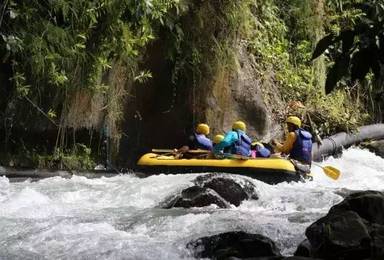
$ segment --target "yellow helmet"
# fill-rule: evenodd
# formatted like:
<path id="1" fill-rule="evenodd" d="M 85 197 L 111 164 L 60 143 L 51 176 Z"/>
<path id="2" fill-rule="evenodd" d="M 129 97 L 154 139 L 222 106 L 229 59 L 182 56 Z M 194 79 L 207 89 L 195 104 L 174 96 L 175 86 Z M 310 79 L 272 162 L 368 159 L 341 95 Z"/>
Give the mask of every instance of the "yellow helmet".
<path id="1" fill-rule="evenodd" d="M 196 132 L 199 134 L 201 134 L 208 135 L 210 131 L 210 129 L 208 125 L 206 124 L 200 123 L 202 124 L 198 124 L 196 128 Z"/>
<path id="2" fill-rule="evenodd" d="M 216 135 L 215 135 L 213 139 L 213 143 L 216 144 L 220 143 L 224 138 L 224 136 L 220 134 Z"/>
<path id="3" fill-rule="evenodd" d="M 236 130 L 240 130 L 245 131 L 246 129 L 246 124 L 242 121 L 237 121 L 232 125 L 232 129 Z"/>
<path id="4" fill-rule="evenodd" d="M 290 116 L 286 119 L 286 123 L 290 123 L 300 128 L 301 126 L 301 121 L 298 117 L 294 116 Z"/>

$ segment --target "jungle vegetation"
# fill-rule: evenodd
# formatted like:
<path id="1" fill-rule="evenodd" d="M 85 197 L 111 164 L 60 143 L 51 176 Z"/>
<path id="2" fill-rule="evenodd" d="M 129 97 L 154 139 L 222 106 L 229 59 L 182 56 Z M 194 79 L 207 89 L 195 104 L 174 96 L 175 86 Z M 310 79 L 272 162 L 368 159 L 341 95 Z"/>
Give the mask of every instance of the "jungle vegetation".
<path id="1" fill-rule="evenodd" d="M 379 120 L 382 113 L 375 99 L 383 90 L 383 4 L 378 0 L 363 1 L 357 0 L 230 0 L 207 1 L 179 0 L 35 0 L 28 1 L 5 0 L 0 6 L 0 96 L 1 144 L 3 152 L 2 163 L 7 163 L 18 154 L 31 165 L 43 167 L 93 168 L 95 158 L 100 155 L 103 136 L 111 137 L 113 150 L 117 151 L 121 135 L 120 126 L 125 99 L 129 95 L 133 84 L 139 84 L 151 78 L 151 71 L 140 66 L 146 56 L 149 45 L 159 39 L 165 44 L 166 56 L 172 66 L 172 74 L 168 82 L 176 87 L 201 85 L 219 69 L 232 70 L 236 65 L 235 58 L 239 44 L 245 47 L 248 54 L 253 56 L 257 64 L 255 71 L 262 81 L 268 99 L 268 84 L 272 84 L 279 89 L 282 100 L 287 103 L 293 100 L 301 101 L 306 107 L 299 112 L 324 135 L 343 130 L 349 130 L 375 118 Z M 34 144 L 35 136 L 52 132 L 49 143 Z M 285 115 L 282 107 L 275 107 L 276 116 L 283 119 Z"/>

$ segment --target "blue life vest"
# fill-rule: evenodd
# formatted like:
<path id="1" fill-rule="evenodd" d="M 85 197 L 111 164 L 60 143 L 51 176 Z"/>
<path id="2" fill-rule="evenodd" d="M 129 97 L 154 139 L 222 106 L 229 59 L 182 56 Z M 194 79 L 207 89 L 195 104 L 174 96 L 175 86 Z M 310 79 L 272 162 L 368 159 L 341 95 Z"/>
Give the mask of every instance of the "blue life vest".
<path id="1" fill-rule="evenodd" d="M 296 136 L 296 140 L 290 153 L 290 158 L 294 159 L 310 164 L 312 160 L 312 136 L 309 132 L 304 130 L 305 129 L 299 129 L 295 131 Z"/>
<path id="2" fill-rule="evenodd" d="M 213 146 L 212 141 L 203 134 L 196 134 L 195 132 L 194 136 L 195 134 L 196 145 L 198 149 L 211 150 L 212 150 Z"/>
<path id="3" fill-rule="evenodd" d="M 271 152 L 266 148 L 259 145 L 256 145 L 256 157 L 261 157 L 266 158 L 270 157 Z"/>
<path id="4" fill-rule="evenodd" d="M 244 133 L 240 131 L 236 131 L 236 132 L 238 135 L 238 139 L 233 145 L 232 153 L 245 156 L 250 156 L 251 150 L 251 144 L 252 142 L 250 138 Z"/>

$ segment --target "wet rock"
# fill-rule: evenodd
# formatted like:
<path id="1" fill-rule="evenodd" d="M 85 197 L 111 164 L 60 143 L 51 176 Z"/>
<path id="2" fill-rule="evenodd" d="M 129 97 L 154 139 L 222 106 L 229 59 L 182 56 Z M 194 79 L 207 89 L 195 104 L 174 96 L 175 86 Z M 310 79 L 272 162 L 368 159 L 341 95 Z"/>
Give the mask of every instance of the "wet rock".
<path id="1" fill-rule="evenodd" d="M 362 219 L 355 212 L 349 211 L 344 212 L 340 212 L 337 214 L 330 214 L 314 223 L 306 230 L 306 234 L 316 255 L 317 256 L 329 258 L 335 256 L 343 256 L 348 258 L 357 255 L 364 256 L 367 252 L 369 244 L 369 232 L 367 228 L 367 222 Z"/>
<path id="2" fill-rule="evenodd" d="M 174 198 L 169 203 L 162 207 L 165 208 L 180 207 L 186 208 L 197 207 L 201 207 L 208 206 L 214 204 L 221 208 L 228 208 L 230 207 L 227 201 L 226 201 L 218 194 L 213 190 L 208 188 L 197 186 L 192 186 L 182 191 L 182 193 Z"/>
<path id="3" fill-rule="evenodd" d="M 376 191 L 365 191 L 355 193 L 350 195 L 342 202 L 332 207 L 328 214 L 324 217 L 320 219 L 307 228 L 306 234 L 311 246 L 311 256 L 328 259 L 384 259 L 384 193 Z"/>
<path id="4" fill-rule="evenodd" d="M 204 187 L 210 188 L 214 190 L 230 203 L 238 207 L 242 201 L 249 199 L 253 199 L 257 200 L 258 198 L 255 185 L 249 181 L 239 176 L 235 178 L 231 176 L 226 175 L 222 174 L 210 174 L 206 175 L 199 176 L 194 180 L 195 184 Z"/>
<path id="5" fill-rule="evenodd" d="M 362 143 L 361 145 L 362 147 L 367 149 L 372 152 L 381 157 L 384 158 L 384 140 L 380 140 L 378 141 L 374 141 L 367 143 Z"/>
<path id="6" fill-rule="evenodd" d="M 236 206 L 239 206 L 242 201 L 246 199 L 248 199 L 248 197 L 247 193 L 243 190 L 241 186 L 232 180 L 228 179 L 220 178 L 215 178 L 210 181 L 204 185 L 205 188 L 209 188 L 214 190 L 222 197 L 227 201 Z"/>
<path id="7" fill-rule="evenodd" d="M 311 252 L 311 245 L 308 239 L 306 239 L 300 243 L 294 254 L 294 256 L 306 257 L 310 257 L 312 255 Z"/>
<path id="8" fill-rule="evenodd" d="M 336 213 L 339 211 L 345 211 L 350 210 L 356 212 L 359 216 L 363 218 L 369 222 L 384 225 L 384 193 L 377 191 L 363 191 L 361 192 L 357 192 L 348 196 L 345 200 L 331 208 L 329 213 L 332 214 Z"/>
<path id="9" fill-rule="evenodd" d="M 248 199 L 258 199 L 255 187 L 252 183 L 247 180 L 239 178 L 234 178 L 220 174 L 209 174 L 207 175 L 198 176 L 194 181 L 196 185 L 188 188 L 182 191 L 181 194 L 174 196 L 170 199 L 168 199 L 160 206 L 163 208 L 182 207 L 186 208 L 195 207 L 202 207 L 214 204 L 221 208 L 227 208 L 231 205 L 239 206 L 242 201 Z"/>
<path id="10" fill-rule="evenodd" d="M 231 257 L 235 259 L 237 258 L 270 257 L 265 259 L 277 259 L 275 257 L 281 257 L 280 251 L 272 240 L 262 235 L 256 234 L 250 234 L 240 231 L 238 232 L 229 232 L 207 237 L 203 237 L 187 244 L 187 248 L 188 248 L 194 251 L 194 256 L 201 258 L 228 259 Z"/>
<path id="11" fill-rule="evenodd" d="M 334 191 L 334 193 L 340 196 L 345 199 L 348 196 L 357 192 L 361 192 L 363 190 L 353 190 L 346 188 L 341 188 L 341 189 Z"/>

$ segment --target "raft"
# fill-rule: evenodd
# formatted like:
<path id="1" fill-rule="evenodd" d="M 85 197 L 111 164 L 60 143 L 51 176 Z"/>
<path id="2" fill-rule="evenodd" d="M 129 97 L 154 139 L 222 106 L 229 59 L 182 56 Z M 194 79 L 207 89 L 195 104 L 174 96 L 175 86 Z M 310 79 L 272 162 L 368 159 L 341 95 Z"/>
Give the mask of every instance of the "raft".
<path id="1" fill-rule="evenodd" d="M 244 159 L 176 159 L 173 155 L 170 156 L 153 153 L 146 153 L 137 162 L 138 168 L 137 170 L 145 174 L 151 175 L 154 174 L 169 174 L 192 173 L 196 173 L 217 172 L 222 173 L 237 174 L 251 177 L 270 184 L 274 184 L 282 182 L 301 181 L 304 177 L 301 175 L 296 173 L 295 167 L 289 160 L 282 158 L 266 158 Z"/>

